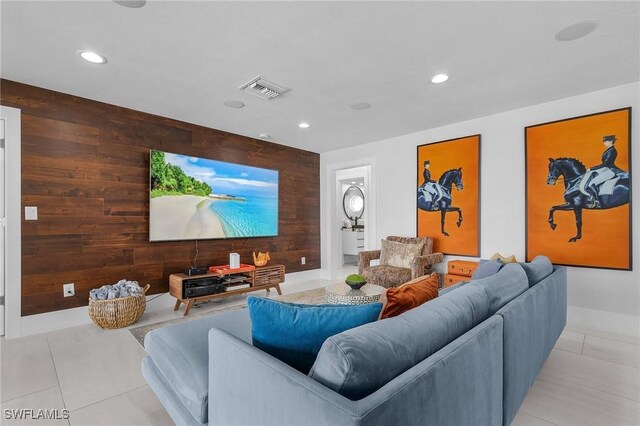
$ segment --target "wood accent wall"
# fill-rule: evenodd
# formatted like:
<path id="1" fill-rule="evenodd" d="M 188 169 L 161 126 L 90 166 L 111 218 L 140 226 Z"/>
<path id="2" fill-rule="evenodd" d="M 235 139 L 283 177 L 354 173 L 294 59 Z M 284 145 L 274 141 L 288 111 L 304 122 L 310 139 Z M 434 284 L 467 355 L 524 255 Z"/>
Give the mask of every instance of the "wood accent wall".
<path id="1" fill-rule="evenodd" d="M 149 243 L 149 150 L 154 149 L 279 170 L 279 237 L 199 241 L 198 265 L 227 264 L 229 252 L 239 252 L 243 262 L 250 262 L 252 250 L 270 251 L 272 263 L 283 263 L 289 273 L 320 268 L 320 211 L 319 154 L 241 136 L 6 80 L 0 80 L 0 104 L 22 109 L 22 206 L 38 206 L 39 221 L 22 221 L 22 316 L 87 305 L 89 290 L 124 278 L 151 285 L 150 293 L 168 292 L 168 276 L 189 266 L 195 254 L 195 241 Z M 62 284 L 75 282 L 76 297 L 63 297 Z M 300 256 L 306 256 L 306 265 L 300 265 Z"/>

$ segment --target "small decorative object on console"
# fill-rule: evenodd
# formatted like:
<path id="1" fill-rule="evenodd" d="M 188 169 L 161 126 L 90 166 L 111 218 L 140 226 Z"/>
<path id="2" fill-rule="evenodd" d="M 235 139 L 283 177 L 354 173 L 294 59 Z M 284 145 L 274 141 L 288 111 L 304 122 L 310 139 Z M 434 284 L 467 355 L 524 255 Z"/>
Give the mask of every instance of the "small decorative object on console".
<path id="1" fill-rule="evenodd" d="M 270 256 L 268 251 L 264 253 L 260 252 L 259 251 L 257 255 L 255 254 L 257 253 L 253 252 L 253 261 L 255 266 L 261 267 L 266 265 L 269 260 L 270 262 Z"/>
<path id="2" fill-rule="evenodd" d="M 230 253 L 229 258 L 229 262 L 231 269 L 235 269 L 240 267 L 240 255 L 237 253 Z"/>
<path id="3" fill-rule="evenodd" d="M 346 277 L 345 283 L 355 290 L 358 290 L 362 287 L 367 283 L 366 279 L 361 275 L 357 274 L 352 274 Z"/>

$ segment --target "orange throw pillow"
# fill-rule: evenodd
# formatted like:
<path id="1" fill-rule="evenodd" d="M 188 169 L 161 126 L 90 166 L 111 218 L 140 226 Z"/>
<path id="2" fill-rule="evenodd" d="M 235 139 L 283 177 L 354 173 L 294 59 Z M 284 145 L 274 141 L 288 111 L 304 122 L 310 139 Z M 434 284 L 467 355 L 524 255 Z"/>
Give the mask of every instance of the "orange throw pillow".
<path id="1" fill-rule="evenodd" d="M 382 295 L 380 300 L 384 305 L 380 318 L 383 319 L 393 317 L 399 315 L 424 303 L 438 296 L 438 277 L 435 272 L 430 275 L 419 277 L 396 288 L 390 288 Z"/>

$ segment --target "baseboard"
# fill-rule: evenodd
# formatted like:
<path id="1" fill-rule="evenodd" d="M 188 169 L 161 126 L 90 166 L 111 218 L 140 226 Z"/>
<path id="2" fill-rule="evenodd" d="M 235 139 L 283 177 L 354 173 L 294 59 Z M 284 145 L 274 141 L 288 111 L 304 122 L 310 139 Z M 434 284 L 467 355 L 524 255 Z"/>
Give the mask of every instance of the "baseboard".
<path id="1" fill-rule="evenodd" d="M 285 273 L 285 285 L 289 283 L 297 283 L 314 280 L 321 279 L 321 269 L 316 269 L 312 270 L 304 271 L 299 272 Z"/>
<path id="2" fill-rule="evenodd" d="M 88 307 L 81 307 L 68 309 L 46 313 L 27 316 L 21 318 L 20 323 L 20 337 L 52 331 L 82 325 L 88 324 L 92 322 L 88 315 Z"/>
<path id="3" fill-rule="evenodd" d="M 576 306 L 568 305 L 567 310 L 567 325 L 601 331 L 628 336 L 640 337 L 640 317 L 599 310 L 584 308 Z"/>
<path id="4" fill-rule="evenodd" d="M 20 321 L 20 333 L 18 336 L 12 335 L 11 338 L 20 337 L 63 329 L 93 323 L 88 315 L 87 306 L 81 307 L 22 317 Z M 320 279 L 320 269 L 290 273 L 285 274 L 285 285 Z M 155 294 L 146 297 L 153 297 L 158 296 Z"/>

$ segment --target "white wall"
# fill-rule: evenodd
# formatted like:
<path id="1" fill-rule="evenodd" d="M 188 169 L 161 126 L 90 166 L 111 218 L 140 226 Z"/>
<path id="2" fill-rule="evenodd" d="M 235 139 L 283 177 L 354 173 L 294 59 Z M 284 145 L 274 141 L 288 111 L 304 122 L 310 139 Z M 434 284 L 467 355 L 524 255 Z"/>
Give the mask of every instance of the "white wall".
<path id="1" fill-rule="evenodd" d="M 482 134 L 481 172 L 481 257 L 487 257 L 496 252 L 515 255 L 522 261 L 525 255 L 524 130 L 526 126 L 624 107 L 632 106 L 632 167 L 636 175 L 640 169 L 640 148 L 638 140 L 640 82 L 630 84 L 476 119 L 371 143 L 321 154 L 321 211 L 327 211 L 326 185 L 335 185 L 328 181 L 328 173 L 335 165 L 367 156 L 375 159 L 374 177 L 377 181 L 376 214 L 377 235 L 382 238 L 388 235 L 416 235 L 415 199 L 416 145 L 474 134 Z M 640 275 L 639 248 L 640 232 L 640 185 L 636 182 L 633 188 L 633 271 L 614 271 L 585 268 L 569 268 L 568 296 L 570 324 L 630 335 L 640 335 Z M 323 269 L 331 266 L 324 263 L 329 256 L 326 214 L 322 218 L 322 249 Z"/>

